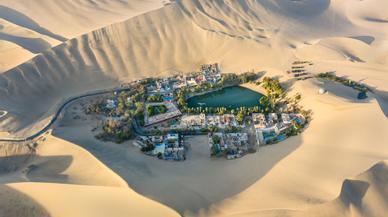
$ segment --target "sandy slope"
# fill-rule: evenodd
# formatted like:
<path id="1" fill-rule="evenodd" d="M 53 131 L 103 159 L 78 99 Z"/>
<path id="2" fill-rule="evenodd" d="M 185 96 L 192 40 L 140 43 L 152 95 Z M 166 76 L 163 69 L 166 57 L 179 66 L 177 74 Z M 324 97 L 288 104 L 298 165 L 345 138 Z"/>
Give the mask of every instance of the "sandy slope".
<path id="1" fill-rule="evenodd" d="M 1 41 L 0 44 L 0 58 L 6 61 L 2 61 L 0 64 L 0 71 L 5 71 L 23 62 L 27 59 L 31 58 L 33 55 L 32 53 L 13 43 L 5 41 Z M 7 58 L 11 56 L 15 58 Z"/>
<path id="2" fill-rule="evenodd" d="M 220 180 L 212 177 L 212 171 L 198 161 L 186 162 L 197 174 L 192 174 L 182 166 L 170 166 L 144 158 L 131 158 L 134 154 L 113 148 L 104 153 L 94 147 L 90 133 L 81 134 L 79 128 L 63 127 L 57 131 L 62 138 L 50 138 L 53 148 L 46 146 L 41 149 L 43 155 L 49 156 L 62 155 L 57 151 L 70 144 L 62 139 L 67 139 L 87 149 L 126 180 L 135 189 L 182 212 L 193 207 L 197 210 L 196 214 L 207 216 L 334 216 L 379 216 L 387 212 L 386 175 L 386 163 L 381 163 L 360 176 L 356 176 L 382 160 L 388 159 L 387 142 L 388 118 L 388 41 L 387 2 L 372 0 L 357 1 L 315 0 L 306 1 L 272 0 L 214 0 L 183 0 L 161 9 L 88 33 L 42 53 L 31 60 L 0 75 L 0 109 L 8 111 L 8 115 L 0 121 L 0 130 L 20 134 L 26 134 L 37 129 L 49 120 L 59 103 L 65 98 L 91 90 L 114 86 L 122 82 L 149 76 L 165 75 L 172 71 L 188 71 L 196 69 L 202 63 L 219 62 L 225 72 L 232 71 L 239 72 L 253 68 L 268 71 L 268 75 L 278 76 L 290 85 L 293 92 L 301 92 L 304 98 L 303 103 L 314 112 L 314 120 L 306 131 L 300 136 L 267 149 L 262 153 L 239 160 L 236 164 L 225 164 L 223 168 L 212 165 L 208 167 L 219 172 L 220 178 L 232 181 L 219 184 Z M 310 72 L 334 71 L 372 86 L 376 93 L 365 102 L 354 101 L 355 91 L 330 83 L 319 83 L 313 80 L 295 83 L 285 72 L 295 59 L 312 59 L 315 63 Z M 116 177 L 110 181 L 104 180 L 104 176 L 114 177 L 112 172 L 90 180 L 81 175 L 86 169 L 84 162 L 60 160 L 59 168 L 52 168 L 50 160 L 38 161 L 38 170 L 30 176 L 35 180 L 79 184 L 111 185 L 120 183 Z M 64 197 L 55 197 L 55 202 L 65 203 L 75 197 L 101 196 L 102 200 L 92 204 L 82 203 L 86 208 L 101 202 L 110 195 L 125 206 L 129 193 L 106 187 L 85 187 L 49 184 L 50 192 L 62 192 L 61 188 L 70 190 L 63 192 Z M 45 196 L 39 193 L 42 184 L 11 184 L 10 187 L 29 196 L 55 215 L 62 216 L 57 203 L 51 203 L 52 195 Z M 50 10 L 39 8 L 31 9 L 58 12 L 57 6 L 73 11 L 74 5 L 69 1 L 54 6 L 50 3 L 45 4 Z M 181 177 L 190 177 L 190 181 L 182 183 L 178 194 L 162 193 L 168 189 L 175 189 Z M 57 23 L 40 20 L 41 25 L 48 29 L 54 28 Z M 65 148 L 71 157 L 80 155 L 76 148 Z M 21 1 L 3 1 L 22 10 Z M 325 95 L 316 94 L 321 85 L 330 91 Z M 105 1 L 88 1 L 96 4 L 91 8 L 101 8 Z M 230 169 L 238 169 L 237 165 L 247 166 L 236 175 Z M 82 26 L 76 25 L 68 32 L 81 32 Z M 106 169 L 98 163 L 90 163 L 96 166 L 95 172 Z M 74 10 L 84 14 L 85 7 L 81 4 Z M 152 181 L 143 182 L 136 174 L 142 175 Z M 350 177 L 354 177 L 361 182 L 343 181 Z M 66 36 L 66 28 L 54 30 Z M 66 177 L 55 175 L 60 170 Z M 161 181 L 161 185 L 147 185 Z M 75 208 L 76 204 L 70 203 L 69 207 Z M 76 21 L 83 19 L 74 15 Z M 128 165 L 129 159 L 136 163 Z M 239 177 L 250 177 L 248 181 Z M 111 153 L 119 153 L 122 158 Z M 149 170 L 138 170 L 144 167 Z"/>
<path id="3" fill-rule="evenodd" d="M 65 217 L 69 216 L 80 217 L 98 217 L 113 216 L 117 217 L 126 216 L 165 216 L 167 217 L 178 216 L 174 211 L 137 194 L 128 189 L 110 187 L 90 186 L 66 185 L 60 184 L 38 183 L 19 183 L 15 184 L 7 184 L 8 187 L 25 195 L 36 203 L 40 204 L 44 210 L 52 216 Z M 31 216 L 29 214 L 18 216 Z M 15 204 L 10 203 L 11 206 Z"/>
<path id="4" fill-rule="evenodd" d="M 9 217 L 46 217 L 51 216 L 66 217 L 71 216 L 78 217 L 100 217 L 113 216 L 117 217 L 136 216 L 164 216 L 168 217 L 179 216 L 174 211 L 141 196 L 128 189 L 110 187 L 88 186 L 69 185 L 46 183 L 14 183 L 16 184 L 0 185 L 0 216 Z"/>
<path id="5" fill-rule="evenodd" d="M 167 216 L 178 216 L 174 211 L 162 205 L 141 196 L 128 187 L 127 183 L 88 152 L 76 145 L 52 136 L 48 136 L 46 141 L 40 143 L 34 153 L 20 145 L 6 146 L 2 146 L 2 151 L 0 159 L 1 166 L 0 175 L 0 192 L 0 216 L 8 217 L 13 216 L 83 216 L 154 216 L 158 215 Z"/>
<path id="6" fill-rule="evenodd" d="M 140 14 L 152 10 L 162 7 L 168 1 L 156 0 L 149 0 L 145 1 L 133 0 L 126 2 L 117 0 L 105 1 L 98 0 L 92 1 L 75 1 L 71 0 L 43 1 L 35 0 L 29 1 L 17 0 L 13 1 L 5 0 L 0 0 L 0 48 L 1 52 L 0 65 L 0 73 L 12 68 L 26 61 L 31 58 L 36 54 L 41 52 L 66 40 L 105 26 Z"/>
<path id="7" fill-rule="evenodd" d="M 30 19 L 30 22 L 35 22 L 40 26 L 62 37 L 69 39 L 92 30 L 103 27 L 109 24 L 132 17 L 150 10 L 156 9 L 162 6 L 167 1 L 157 0 L 148 0 L 144 1 L 140 0 L 132 0 L 128 1 L 112 0 L 108 1 L 100 0 L 87 1 L 81 0 L 46 0 L 42 1 L 36 0 L 27 1 L 19 0 L 10 1 L 6 0 L 1 0 L 0 3 L 2 6 L 1 10 L 6 13 L 3 15 L 11 20 L 20 20 L 20 15 L 24 15 L 25 17 Z"/>
<path id="8" fill-rule="evenodd" d="M 387 161 L 383 161 L 376 164 L 365 172 L 352 179 L 346 179 L 342 184 L 340 194 L 333 200 L 327 203 L 317 205 L 303 211 L 291 209 L 258 211 L 254 209 L 235 213 L 230 213 L 223 216 L 254 217 L 252 216 L 268 217 L 272 216 L 293 217 L 302 217 L 306 216 L 323 217 L 338 216 L 338 217 L 361 216 L 375 217 L 384 216 L 388 212 L 387 199 L 387 187 L 385 183 L 388 179 L 387 174 L 388 170 Z"/>

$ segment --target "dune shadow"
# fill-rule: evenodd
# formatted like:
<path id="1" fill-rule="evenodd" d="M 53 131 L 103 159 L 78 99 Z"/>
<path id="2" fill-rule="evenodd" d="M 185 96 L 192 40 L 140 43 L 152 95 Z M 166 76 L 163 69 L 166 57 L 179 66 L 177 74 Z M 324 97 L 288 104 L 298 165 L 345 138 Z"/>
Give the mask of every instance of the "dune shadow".
<path id="1" fill-rule="evenodd" d="M 0 185 L 0 216 L 7 217 L 19 217 L 23 216 L 36 217 L 47 217 L 51 216 L 47 210 L 40 204 L 31 197 L 8 186 L 4 185 Z"/>
<path id="2" fill-rule="evenodd" d="M 18 45 L 31 52 L 35 54 L 40 53 L 50 48 L 51 46 L 48 42 L 40 38 L 28 38 L 15 36 L 7 34 L 0 32 L 0 40 L 5 40 L 13 43 Z"/>
<path id="3" fill-rule="evenodd" d="M 369 45 L 370 45 L 375 41 L 375 37 L 366 35 L 362 35 L 364 36 L 353 36 L 349 37 L 363 42 Z"/>
<path id="4" fill-rule="evenodd" d="M 371 102 L 372 98 L 370 93 L 368 93 L 368 98 L 362 100 L 358 99 L 358 94 L 359 92 L 350 87 L 344 85 L 333 81 L 321 79 L 319 79 L 320 83 L 316 83 L 318 87 L 323 89 L 329 93 L 341 98 L 351 103 L 367 103 Z"/>
<path id="5" fill-rule="evenodd" d="M 266 5 L 271 7 L 272 8 L 276 8 L 286 14 L 288 14 L 295 17 L 314 17 L 318 16 L 323 13 L 330 7 L 331 1 L 332 0 L 279 0 L 275 1 L 266 3 L 267 4 L 273 4 L 271 5 Z"/>
<path id="6" fill-rule="evenodd" d="M 73 156 L 55 156 L 45 157 L 37 155 L 38 156 L 34 156 L 34 163 L 30 164 L 29 165 L 26 171 L 26 176 L 30 182 L 41 182 L 62 183 L 68 183 L 68 175 L 62 174 L 73 162 Z"/>
<path id="7" fill-rule="evenodd" d="M 21 144 L 13 143 L 0 143 L 0 175 L 1 175 L 16 171 L 23 167 L 33 158 L 35 151 L 30 145 L 19 143 Z"/>
<path id="8" fill-rule="evenodd" d="M 371 17 L 364 17 L 364 20 L 371 22 L 379 23 L 384 24 L 388 24 L 388 20 L 387 19 L 383 19 Z"/>
<path id="9" fill-rule="evenodd" d="M 190 148 L 187 156 L 187 160 L 183 162 L 175 162 L 159 160 L 142 154 L 138 148 L 132 147 L 129 143 L 121 144 L 106 143 L 96 140 L 89 128 L 85 134 L 85 129 L 76 129 L 68 124 L 67 126 L 58 128 L 53 131 L 53 135 L 78 145 L 85 149 L 91 153 L 126 181 L 130 187 L 139 193 L 149 198 L 164 204 L 174 209 L 184 216 L 197 215 L 200 213 L 207 213 L 212 205 L 234 196 L 243 191 L 258 181 L 265 175 L 280 161 L 296 150 L 301 145 L 301 136 L 293 137 L 286 141 L 275 145 L 260 147 L 257 153 L 249 154 L 237 160 L 215 159 L 210 158 L 208 144 L 204 143 L 195 143 L 196 139 L 189 140 Z"/>
<path id="10" fill-rule="evenodd" d="M 73 160 L 73 156 L 43 156 L 32 154 L 22 154 L 18 155 L 5 156 L 0 157 L 0 175 L 4 177 L 8 175 L 7 174 L 18 171 L 22 173 L 27 178 L 25 179 L 20 177 L 10 178 L 5 179 L 7 183 L 12 182 L 43 182 L 60 183 L 64 183 L 68 182 L 68 178 L 66 174 L 62 174 L 71 164 Z"/>
<path id="11" fill-rule="evenodd" d="M 357 180 L 352 180 L 346 179 L 343 183 L 342 185 L 341 192 L 339 197 L 344 204 L 344 205 L 349 206 L 352 204 L 356 206 L 356 207 L 360 207 L 362 203 L 362 199 L 366 193 L 369 188 L 370 184 L 368 182 Z"/>
<path id="12" fill-rule="evenodd" d="M 50 37 L 60 41 L 63 42 L 67 40 L 67 38 L 63 37 L 52 32 L 42 27 L 37 23 L 33 20 L 27 16 L 11 8 L 4 6 L 0 5 L 0 18 L 1 18 L 15 24 L 32 30 L 39 33 Z"/>
<path id="13" fill-rule="evenodd" d="M 387 119 L 388 119 L 388 93 L 387 91 L 383 91 L 375 89 L 374 92 L 376 95 L 376 99 L 379 104 L 380 108 L 384 114 Z"/>

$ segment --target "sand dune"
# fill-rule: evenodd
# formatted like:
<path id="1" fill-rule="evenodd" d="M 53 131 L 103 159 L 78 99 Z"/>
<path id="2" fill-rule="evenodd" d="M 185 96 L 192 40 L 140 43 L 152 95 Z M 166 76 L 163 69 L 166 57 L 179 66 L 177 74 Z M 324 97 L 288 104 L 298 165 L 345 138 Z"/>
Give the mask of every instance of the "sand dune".
<path id="1" fill-rule="evenodd" d="M 201 63 L 219 62 L 224 72 L 239 72 L 252 69 L 266 71 L 268 76 L 276 76 L 290 85 L 290 93 L 302 92 L 304 106 L 313 110 L 314 120 L 302 135 L 273 147 L 267 147 L 256 155 L 220 169 L 214 165 L 207 167 L 198 161 L 186 162 L 196 174 L 192 174 L 181 165 L 174 166 L 174 176 L 170 166 L 149 160 L 125 147 L 113 148 L 95 143 L 90 133 L 82 133 L 79 127 L 58 127 L 54 138 L 50 136 L 46 144 L 37 149 L 38 156 L 30 157 L 29 149 L 15 150 L 26 157 L 16 159 L 18 167 L 7 168 L 5 175 L 0 176 L 1 183 L 34 181 L 46 183 L 18 183 L 4 186 L 4 192 L 15 191 L 15 197 L 25 197 L 26 210 L 35 209 L 38 216 L 48 212 L 54 216 L 105 216 L 107 210 L 118 210 L 112 216 L 127 216 L 139 211 L 150 212 L 144 215 L 152 216 L 156 214 L 177 215 L 171 210 L 141 197 L 132 191 L 118 175 L 122 177 L 138 192 L 170 206 L 184 215 L 214 216 L 380 216 L 387 212 L 386 162 L 375 164 L 388 159 L 387 138 L 388 124 L 388 76 L 387 7 L 385 2 L 374 0 L 355 1 L 351 0 L 340 1 L 238 0 L 180 0 L 159 9 L 125 20 L 137 14 L 161 7 L 161 1 L 48 1 L 41 5 L 33 1 L 10 1 L 0 0 L 2 21 L 0 31 L 5 47 L 0 49 L 8 50 L 18 57 L 15 63 L 40 52 L 30 60 L 0 75 L 0 109 L 9 112 L 0 122 L 0 130 L 15 135 L 27 135 L 40 129 L 48 122 L 56 109 L 64 99 L 89 91 L 112 87 L 124 82 L 151 76 L 169 75 L 172 71 L 195 71 Z M 367 101 L 355 101 L 355 90 L 329 82 L 323 83 L 313 80 L 296 82 L 286 73 L 293 60 L 313 60 L 314 65 L 307 69 L 313 73 L 332 71 L 371 86 L 375 91 Z M 174 194 L 168 189 L 176 189 L 179 178 L 191 178 L 187 183 L 179 183 L 181 192 Z M 237 164 L 246 166 L 235 176 L 228 168 L 237 169 Z M 51 45 L 62 43 L 57 46 L 45 50 L 42 39 Z M 317 93 L 321 86 L 329 92 L 323 96 Z M 91 32 L 87 31 L 118 21 L 119 22 Z M 24 175 L 23 170 L 32 164 L 34 168 Z M 3 68 L 11 67 L 13 63 L 6 60 Z M 61 43 L 64 38 L 70 38 L 83 33 L 87 33 Z M 47 196 L 39 194 L 43 189 L 49 189 Z M 217 185 L 220 179 L 226 179 L 225 185 Z M 77 145 L 89 150 L 98 160 Z M 138 174 L 153 181 L 143 181 Z M 219 174 L 219 179 L 212 178 L 212 174 Z M 44 182 L 54 182 L 63 184 L 49 184 Z M 102 163 L 114 170 L 115 174 Z"/>
<path id="2" fill-rule="evenodd" d="M 0 9 L 2 18 L 21 26 L 28 28 L 61 41 L 72 38 L 79 35 L 109 24 L 132 17 L 150 10 L 156 9 L 162 6 L 165 1 L 159 0 L 150 0 L 144 1 L 138 0 L 124 1 L 116 0 L 106 1 L 102 0 L 84 1 L 78 0 L 74 1 L 68 0 L 63 1 L 58 0 L 50 1 L 45 0 L 44 2 L 37 0 L 28 1 L 18 0 L 12 1 L 2 0 L 0 3 L 2 6 Z"/>
<path id="3" fill-rule="evenodd" d="M 0 186 L 0 216 L 83 216 L 142 216 L 154 216 L 158 214 L 165 216 L 178 216 L 174 211 L 139 195 L 129 188 L 126 182 L 86 151 L 75 145 L 57 138 L 49 136 L 47 140 L 39 144 L 36 150 L 21 144 L 2 145 L 0 161 Z"/>
<path id="4" fill-rule="evenodd" d="M 44 211 L 39 210 L 39 212 L 48 213 L 52 216 L 65 217 L 69 216 L 80 217 L 98 217 L 113 216 L 117 217 L 126 216 L 164 216 L 168 217 L 179 216 L 176 212 L 157 203 L 151 201 L 139 195 L 128 189 L 110 187 L 88 186 L 69 185 L 42 183 L 18 183 L 16 184 L 7 184 L 8 187 L 25 195 L 40 204 Z"/>
<path id="5" fill-rule="evenodd" d="M 318 205 L 303 211 L 297 210 L 273 210 L 257 211 L 251 210 L 247 212 L 242 212 L 234 214 L 228 214 L 224 216 L 241 216 L 245 217 L 252 216 L 262 216 L 266 217 L 271 216 L 301 217 L 301 216 L 322 217 L 336 216 L 340 217 L 361 216 L 376 217 L 383 216 L 388 212 L 386 183 L 388 178 L 386 174 L 388 173 L 387 161 L 378 163 L 363 173 L 352 179 L 348 179 L 344 180 L 338 197 L 332 201 L 321 205 Z"/>
<path id="6" fill-rule="evenodd" d="M 33 147 L 28 144 L 1 144 L 0 160 L 1 164 L 0 169 L 0 183 L 19 182 L 46 182 L 63 183 L 83 185 L 110 186 L 127 188 L 129 186 L 123 180 L 88 152 L 77 146 L 61 139 L 49 136 L 47 140 L 43 142 L 38 142 L 38 147 Z"/>
<path id="7" fill-rule="evenodd" d="M 168 1 L 156 0 L 146 0 L 148 1 L 133 0 L 125 2 L 119 0 L 111 1 L 39 1 L 35 0 L 31 1 L 14 1 L 2 0 L 0 3 L 0 47 L 2 58 L 0 60 L 0 73 L 10 69 L 32 58 L 35 55 L 22 55 L 27 52 L 31 52 L 34 54 L 40 53 L 67 40 L 107 25 L 116 22 L 138 15 L 142 13 L 162 7 Z M 5 25 L 9 27 L 4 29 Z M 11 43 L 14 45 L 7 45 Z"/>

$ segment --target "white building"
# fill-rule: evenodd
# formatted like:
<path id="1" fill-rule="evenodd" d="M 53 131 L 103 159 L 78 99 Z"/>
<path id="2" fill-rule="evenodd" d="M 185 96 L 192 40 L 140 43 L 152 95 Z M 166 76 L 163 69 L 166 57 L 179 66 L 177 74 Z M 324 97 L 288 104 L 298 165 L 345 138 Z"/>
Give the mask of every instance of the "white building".
<path id="1" fill-rule="evenodd" d="M 174 133 L 171 133 L 167 134 L 167 140 L 172 141 L 177 141 L 179 138 L 179 134 Z"/>
<path id="2" fill-rule="evenodd" d="M 221 120 L 221 124 L 222 123 L 224 127 L 230 126 L 237 127 L 238 125 L 237 121 L 236 120 L 235 115 L 231 114 L 225 114 L 220 117 Z"/>
<path id="3" fill-rule="evenodd" d="M 268 115 L 268 119 L 267 117 L 268 121 L 268 124 L 271 125 L 272 125 L 278 122 L 278 115 L 275 113 L 271 113 L 269 114 Z"/>
<path id="4" fill-rule="evenodd" d="M 281 116 L 283 124 L 287 124 L 285 125 L 291 124 L 291 119 L 290 115 L 286 113 L 282 113 Z"/>
<path id="5" fill-rule="evenodd" d="M 200 114 L 198 115 L 186 115 L 182 116 L 180 123 L 181 127 L 186 128 L 197 127 L 202 128 L 200 127 L 205 127 L 206 123 L 206 119 L 205 114 Z"/>
<path id="6" fill-rule="evenodd" d="M 265 143 L 264 140 L 263 131 L 259 129 L 255 129 L 256 135 L 256 139 L 258 146 L 259 146 Z"/>
<path id="7" fill-rule="evenodd" d="M 209 126 L 221 127 L 221 120 L 219 115 L 208 115 L 210 116 L 206 116 L 206 124 Z"/>
<path id="8" fill-rule="evenodd" d="M 260 113 L 254 113 L 252 114 L 252 118 L 254 125 L 254 127 L 257 129 L 263 129 L 267 127 L 267 124 L 266 119 L 264 114 Z"/>
<path id="9" fill-rule="evenodd" d="M 107 99 L 106 104 L 106 108 L 111 109 L 116 108 L 116 101 L 111 99 Z"/>

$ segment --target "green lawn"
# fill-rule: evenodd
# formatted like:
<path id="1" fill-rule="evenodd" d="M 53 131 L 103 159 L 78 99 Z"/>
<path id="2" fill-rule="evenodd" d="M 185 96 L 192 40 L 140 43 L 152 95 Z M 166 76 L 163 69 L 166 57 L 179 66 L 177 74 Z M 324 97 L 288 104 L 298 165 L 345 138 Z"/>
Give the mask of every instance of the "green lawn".
<path id="1" fill-rule="evenodd" d="M 148 116 L 153 116 L 166 113 L 168 110 L 166 106 L 164 105 L 155 105 L 153 106 L 148 106 L 147 109 Z"/>

